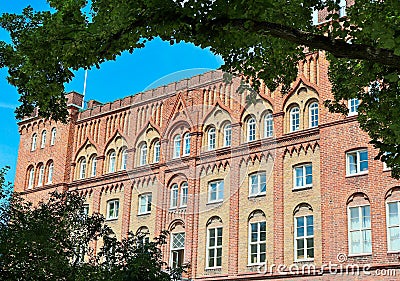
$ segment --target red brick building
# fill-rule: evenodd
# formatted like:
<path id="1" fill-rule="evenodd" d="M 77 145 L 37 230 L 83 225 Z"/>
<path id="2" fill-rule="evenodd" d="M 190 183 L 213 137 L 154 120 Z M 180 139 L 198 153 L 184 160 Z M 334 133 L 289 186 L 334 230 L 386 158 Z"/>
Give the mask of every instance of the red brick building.
<path id="1" fill-rule="evenodd" d="M 256 104 L 246 105 L 246 94 L 237 94 L 240 78 L 234 78 L 231 84 L 224 83 L 221 71 L 210 72 L 105 104 L 89 101 L 86 110 L 81 110 L 83 96 L 75 92 L 67 94 L 70 117 L 68 125 L 33 117 L 19 122 L 20 141 L 15 188 L 36 202 L 55 189 L 77 190 L 86 196 L 87 212 L 101 212 L 120 239 L 130 231 L 148 233 L 151 239 L 165 229 L 170 231 L 170 240 L 163 250 L 165 261 L 171 265 L 186 264 L 190 267 L 185 277 L 195 280 L 265 280 L 282 278 L 292 280 L 398 280 L 400 256 L 400 188 L 382 162 L 373 159 L 376 154 L 366 134 L 361 131 L 356 120 L 358 100 L 349 101 L 350 116 L 329 113 L 323 105 L 324 100 L 332 98 L 327 72 L 328 63 L 322 53 L 311 53 L 299 65 L 299 76 L 292 86 L 293 90 L 287 95 L 261 87 Z"/>

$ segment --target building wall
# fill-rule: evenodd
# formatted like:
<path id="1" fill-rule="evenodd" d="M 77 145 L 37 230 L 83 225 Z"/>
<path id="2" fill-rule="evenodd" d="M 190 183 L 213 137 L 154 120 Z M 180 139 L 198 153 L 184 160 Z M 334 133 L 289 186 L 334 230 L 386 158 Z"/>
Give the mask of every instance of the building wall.
<path id="1" fill-rule="evenodd" d="M 21 137 L 15 188 L 36 202 L 56 188 L 78 191 L 86 197 L 90 213 L 98 212 L 106 216 L 108 200 L 119 199 L 119 218 L 107 221 L 119 238 L 125 238 L 129 231 L 136 233 L 142 226 L 147 228 L 152 239 L 166 229 L 172 233 L 185 232 L 185 251 L 184 262 L 190 266 L 185 277 L 202 280 L 262 280 L 283 277 L 276 266 L 266 273 L 257 265 L 249 265 L 249 221 L 266 221 L 266 259 L 269 266 L 275 265 L 316 266 L 318 273 L 305 277 L 300 274 L 289 274 L 288 267 L 284 270 L 289 280 L 295 276 L 300 280 L 367 280 L 372 277 L 365 274 L 361 277 L 334 274 L 322 266 L 330 262 L 337 263 L 338 254 L 348 255 L 348 205 L 357 202 L 358 198 L 368 198 L 371 208 L 373 255 L 349 257 L 342 265 L 371 264 L 373 270 L 398 266 L 400 253 L 387 253 L 386 212 L 385 202 L 400 197 L 397 189 L 392 189 L 398 184 L 374 157 L 377 153 L 369 143 L 367 135 L 361 131 L 354 116 L 349 117 L 329 113 L 322 102 L 332 97 L 327 72 L 328 64 L 323 53 L 309 53 L 299 64 L 299 75 L 292 85 L 293 90 L 287 95 L 261 87 L 256 104 L 246 105 L 246 94 L 237 94 L 241 79 L 237 77 L 227 84 L 223 82 L 223 74 L 218 71 L 210 72 L 102 105 L 92 101 L 94 107 L 78 112 L 76 105 L 70 107 L 71 118 L 68 124 L 54 124 L 36 117 L 24 120 L 19 124 Z M 314 215 L 314 234 L 315 256 L 313 261 L 295 261 L 294 250 L 295 217 L 306 214 Z M 207 230 L 215 226 L 223 227 L 222 264 L 220 268 L 207 269 Z M 55 163 L 53 183 L 27 189 L 27 169 L 31 164 L 36 168 L 39 162 L 47 163 L 51 158 Z M 369 168 L 366 175 L 346 176 L 346 151 L 367 147 Z M 49 132 L 53 126 L 57 127 L 57 138 L 54 146 L 30 151 L 32 134 L 46 128 Z M 294 167 L 303 163 L 312 163 L 312 186 L 302 189 L 294 190 Z M 266 173 L 266 193 L 249 197 L 249 175 L 261 171 Z M 188 185 L 188 206 L 171 208 L 171 187 L 177 183 L 179 193 L 185 181 Z M 217 179 L 225 181 L 223 201 L 215 203 L 208 202 L 209 183 Z M 89 163 L 92 155 L 96 155 L 96 174 L 92 176 L 87 172 L 83 179 L 79 179 L 80 158 L 85 156 Z M 152 196 L 151 214 L 138 215 L 139 196 L 150 192 Z M 319 126 L 314 128 L 309 127 L 309 105 L 315 101 L 319 106 Z M 299 131 L 290 131 L 290 110 L 296 104 L 299 108 L 300 116 Z M 272 111 L 274 123 L 273 137 L 265 137 L 264 115 Z M 216 130 L 216 149 L 208 150 L 208 131 L 213 125 Z M 255 119 L 256 140 L 248 142 L 248 126 L 251 116 Z M 224 147 L 224 127 L 231 123 L 231 146 Z M 174 158 L 174 137 L 181 135 L 180 157 Z M 190 155 L 183 155 L 184 134 L 190 135 Z M 154 144 L 160 141 L 160 162 L 154 163 Z M 116 169 L 110 173 L 110 153 L 113 149 L 116 153 Z M 170 240 L 163 248 L 165 262 L 170 262 Z M 147 164 L 140 165 L 143 144 L 147 145 Z M 128 155 L 126 169 L 122 169 L 122 152 L 126 147 Z M 78 105 L 80 95 L 72 92 L 69 96 Z M 101 246 L 100 241 L 95 247 L 98 252 Z M 387 276 L 381 280 L 394 280 Z"/>

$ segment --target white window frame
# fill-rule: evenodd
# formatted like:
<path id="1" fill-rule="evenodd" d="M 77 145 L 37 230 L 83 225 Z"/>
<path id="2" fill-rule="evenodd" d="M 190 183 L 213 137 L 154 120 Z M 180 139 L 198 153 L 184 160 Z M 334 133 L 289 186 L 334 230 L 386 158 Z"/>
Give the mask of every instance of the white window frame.
<path id="1" fill-rule="evenodd" d="M 188 184 L 187 182 L 183 182 L 181 186 L 181 190 L 180 195 L 181 193 L 180 200 L 180 207 L 186 207 L 188 202 Z"/>
<path id="2" fill-rule="evenodd" d="M 249 197 L 253 197 L 263 195 L 267 194 L 266 193 L 267 184 L 266 173 L 264 170 L 263 172 L 259 172 L 255 173 L 249 175 Z M 256 186 L 257 184 L 257 192 L 255 193 L 251 192 L 253 191 L 252 184 L 253 183 L 252 179 L 255 178 L 257 179 Z M 265 179 L 265 189 L 263 192 L 261 189 L 261 179 L 263 175 Z"/>
<path id="3" fill-rule="evenodd" d="M 359 99 L 355 98 L 353 98 L 348 100 L 348 109 L 349 111 L 348 116 L 353 116 L 358 114 L 358 108 L 360 103 Z"/>
<path id="4" fill-rule="evenodd" d="M 222 248 L 223 242 L 223 228 L 224 227 L 221 226 L 217 227 L 208 228 L 207 233 L 206 254 L 206 269 L 215 269 L 222 268 L 222 256 L 223 246 Z M 211 246 L 211 236 L 210 232 L 214 229 L 214 246 Z M 211 259 L 210 253 L 213 249 L 214 253 L 212 257 L 214 261 L 213 266 L 210 266 L 210 257 Z M 218 256 L 218 251 L 219 249 L 221 253 L 220 260 L 221 264 L 219 265 L 217 264 Z M 221 233 L 220 237 L 218 234 L 218 230 L 220 229 Z M 218 244 L 218 238 L 219 236 L 220 238 L 220 244 Z"/>
<path id="5" fill-rule="evenodd" d="M 37 147 L 37 133 L 34 133 L 32 136 L 31 151 L 35 151 Z"/>
<path id="6" fill-rule="evenodd" d="M 46 144 L 47 132 L 48 131 L 44 130 L 42 131 L 41 140 L 41 148 L 44 148 Z"/>
<path id="7" fill-rule="evenodd" d="M 313 183 L 313 182 L 312 163 L 307 163 L 303 164 L 297 165 L 293 167 L 293 189 L 300 189 L 312 187 Z M 297 169 L 302 169 L 302 174 L 301 178 L 302 178 L 303 185 L 299 186 L 297 184 Z M 311 183 L 307 184 L 307 177 L 310 176 L 311 176 Z M 307 174 L 307 167 L 311 167 L 311 174 Z"/>
<path id="8" fill-rule="evenodd" d="M 346 176 L 350 176 L 367 174 L 368 173 L 369 165 L 368 153 L 368 149 L 361 149 L 357 150 L 353 150 L 346 152 Z M 363 171 L 360 171 L 360 163 L 363 161 L 360 161 L 360 154 L 366 152 L 367 154 L 367 170 Z M 355 153 L 356 155 L 356 172 L 352 173 L 351 174 L 350 163 L 350 155 Z"/>
<path id="9" fill-rule="evenodd" d="M 54 128 L 56 127 L 52 128 L 51 133 L 51 140 L 50 144 L 52 147 L 55 143 L 56 135 L 56 128 Z"/>
<path id="10" fill-rule="evenodd" d="M 290 113 L 290 132 L 295 132 L 300 130 L 300 109 L 298 106 L 294 106 L 296 107 L 291 108 Z"/>
<path id="11" fill-rule="evenodd" d="M 112 199 L 107 202 L 107 220 L 113 220 L 118 219 L 119 213 L 119 199 Z M 113 214 L 110 214 L 111 209 L 111 205 L 113 205 Z"/>
<path id="12" fill-rule="evenodd" d="M 147 143 L 143 143 L 140 147 L 140 153 L 139 162 L 140 160 L 139 166 L 143 166 L 147 164 Z"/>
<path id="13" fill-rule="evenodd" d="M 28 189 L 29 189 L 33 188 L 34 184 L 35 175 L 35 171 L 34 167 L 32 167 L 29 169 L 28 176 Z"/>
<path id="14" fill-rule="evenodd" d="M 111 173 L 116 171 L 116 153 L 117 152 L 113 151 L 109 154 L 109 167 L 108 172 Z"/>
<path id="15" fill-rule="evenodd" d="M 184 140 L 183 155 L 185 156 L 190 155 L 190 148 L 191 150 L 190 144 L 191 146 L 190 139 L 190 134 L 188 133 L 187 132 L 184 136 Z"/>
<path id="16" fill-rule="evenodd" d="M 38 177 L 38 181 L 37 185 L 38 187 L 43 186 L 44 176 L 44 165 L 42 164 L 39 169 Z"/>
<path id="17" fill-rule="evenodd" d="M 390 236 L 390 229 L 395 228 L 397 228 L 400 233 L 400 201 L 396 200 L 397 201 L 387 201 L 386 204 L 386 215 L 387 235 L 387 244 L 388 252 L 395 253 L 396 253 L 400 252 L 400 247 L 397 249 L 392 249 L 391 241 Z M 391 225 L 390 222 L 389 204 L 396 204 L 397 206 L 398 211 L 397 216 L 397 223 Z"/>
<path id="18" fill-rule="evenodd" d="M 267 234 L 267 229 L 266 222 L 265 220 L 263 221 L 249 222 L 248 227 L 248 265 L 257 265 L 264 264 L 267 259 L 267 250 L 266 246 Z M 253 263 L 251 260 L 251 246 L 253 245 L 257 245 L 257 261 Z M 252 226 L 253 224 L 257 224 L 257 241 L 253 242 L 251 241 L 252 233 Z M 259 238 L 261 238 L 261 223 L 265 223 L 265 241 L 263 241 Z M 265 261 L 261 261 L 261 244 L 265 244 L 265 250 L 266 248 L 265 255 Z"/>
<path id="19" fill-rule="evenodd" d="M 351 233 L 354 232 L 361 232 L 360 239 L 361 247 L 364 248 L 364 241 L 363 234 L 362 236 L 363 231 L 370 231 L 371 233 L 371 245 L 372 243 L 372 235 L 371 208 L 370 204 L 365 204 L 361 205 L 353 206 L 348 206 L 347 210 L 348 214 L 348 246 L 349 256 L 369 255 L 372 254 L 372 244 L 371 247 L 371 251 L 369 252 L 364 251 L 364 249 L 359 253 L 353 253 L 352 251 L 351 238 Z M 351 229 L 351 209 L 353 208 L 357 208 L 360 222 L 360 228 L 358 229 Z M 370 226 L 368 227 L 362 227 L 362 222 L 363 218 L 362 213 L 362 208 L 368 206 L 369 206 L 370 210 L 369 216 L 370 218 Z"/>
<path id="20" fill-rule="evenodd" d="M 152 194 L 150 193 L 146 193 L 148 194 L 143 194 L 139 196 L 139 203 L 138 214 L 141 215 L 146 214 L 150 214 L 151 212 L 152 198 Z"/>
<path id="21" fill-rule="evenodd" d="M 216 131 L 215 127 L 211 127 L 208 131 L 208 135 L 207 133 L 208 139 L 208 149 L 209 151 L 217 149 L 216 148 Z"/>
<path id="22" fill-rule="evenodd" d="M 121 165 L 120 170 L 126 170 L 127 166 L 127 162 L 128 154 L 127 149 L 123 149 L 122 153 L 121 154 Z"/>
<path id="23" fill-rule="evenodd" d="M 273 136 L 274 131 L 273 126 L 273 117 L 272 113 L 267 113 L 264 118 L 264 138 L 274 137 Z"/>
<path id="24" fill-rule="evenodd" d="M 309 128 L 313 128 L 318 127 L 319 123 L 319 107 L 317 102 L 314 102 L 310 104 L 309 109 Z"/>
<path id="25" fill-rule="evenodd" d="M 228 147 L 231 146 L 232 140 L 232 128 L 231 124 L 226 124 L 224 127 L 224 147 Z"/>
<path id="26" fill-rule="evenodd" d="M 248 142 L 255 141 L 256 139 L 256 119 L 254 117 L 250 117 L 247 122 L 247 140 Z"/>
<path id="27" fill-rule="evenodd" d="M 51 162 L 48 166 L 47 180 L 47 184 L 51 184 L 53 179 L 53 178 L 54 162 Z"/>
<path id="28" fill-rule="evenodd" d="M 86 158 L 82 157 L 81 159 L 80 157 L 79 164 L 79 179 L 83 179 L 86 178 L 86 169 L 87 167 Z"/>
<path id="29" fill-rule="evenodd" d="M 181 149 L 181 136 L 179 134 L 174 137 L 173 146 L 173 158 L 175 159 L 180 157 Z"/>
<path id="30" fill-rule="evenodd" d="M 185 232 L 180 232 L 178 233 L 173 233 L 171 234 L 170 247 L 170 266 L 173 267 L 174 260 L 173 253 L 175 251 L 183 251 L 183 258 L 182 263 L 184 263 L 185 259 L 185 249 L 186 237 Z M 174 247 L 174 240 L 177 235 L 183 235 L 183 246 L 179 247 Z"/>
<path id="31" fill-rule="evenodd" d="M 153 163 L 158 163 L 160 159 L 160 141 L 156 141 L 154 144 L 154 149 L 153 154 L 154 152 L 153 159 Z"/>
<path id="32" fill-rule="evenodd" d="M 97 172 L 97 155 L 93 155 L 95 156 L 92 156 L 91 165 L 91 177 L 95 177 Z"/>
<path id="33" fill-rule="evenodd" d="M 221 202 L 223 201 L 224 197 L 224 181 L 222 180 L 217 180 L 209 182 L 208 187 L 208 203 Z M 212 200 L 211 197 L 212 197 L 211 194 L 214 193 L 212 189 L 210 188 L 215 184 L 216 186 L 215 192 L 216 194 L 216 199 Z M 221 196 L 222 193 L 222 198 L 220 198 Z"/>
<path id="34" fill-rule="evenodd" d="M 313 261 L 315 257 L 315 240 L 314 236 L 315 230 L 314 225 L 315 227 L 314 217 L 311 213 L 307 215 L 301 216 L 295 216 L 294 219 L 294 253 L 295 261 Z M 304 220 L 304 235 L 300 237 L 298 237 L 297 227 L 297 219 L 299 218 L 303 218 Z M 298 255 L 297 240 L 303 240 L 304 246 L 304 258 L 299 258 Z M 307 240 L 309 239 L 313 239 L 313 253 L 314 257 L 310 258 L 307 257 L 309 249 L 307 245 Z M 313 219 L 313 226 L 312 224 L 313 229 L 313 233 L 311 234 L 308 233 L 307 222 L 307 217 L 310 217 L 310 215 Z"/>
<path id="35" fill-rule="evenodd" d="M 174 184 L 171 186 L 170 197 L 170 209 L 172 209 L 177 208 L 178 204 L 179 193 L 179 189 L 178 184 Z"/>

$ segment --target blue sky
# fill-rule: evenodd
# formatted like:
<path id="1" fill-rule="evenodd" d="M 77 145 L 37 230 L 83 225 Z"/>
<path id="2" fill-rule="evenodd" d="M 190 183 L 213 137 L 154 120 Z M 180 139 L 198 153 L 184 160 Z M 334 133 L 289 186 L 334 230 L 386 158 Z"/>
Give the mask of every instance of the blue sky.
<path id="1" fill-rule="evenodd" d="M 213 69 L 218 68 L 223 62 L 220 57 L 216 56 L 208 50 L 203 50 L 191 44 L 182 43 L 172 46 L 167 42 L 156 39 L 146 44 L 144 49 L 135 50 L 133 54 L 125 53 L 116 60 L 102 64 L 100 69 L 93 69 L 88 72 L 87 84 L 85 100 L 93 99 L 103 102 L 112 101 L 130 95 L 170 82 L 178 80 Z M 2 124 L 0 132 L 0 168 L 9 165 L 11 169 L 7 176 L 7 180 L 14 181 L 16 163 L 19 141 L 17 122 L 14 115 L 15 108 L 18 104 L 18 92 L 6 82 L 7 69 L 0 69 L 0 115 L 2 119 Z M 49 9 L 45 0 L 1 0 L 0 7 L 0 14 L 7 13 L 20 13 L 24 7 L 30 5 L 37 10 L 45 10 Z M 74 80 L 65 87 L 67 91 L 74 90 L 83 93 L 84 71 L 78 71 Z M 9 42 L 9 34 L 0 28 L 0 40 Z"/>

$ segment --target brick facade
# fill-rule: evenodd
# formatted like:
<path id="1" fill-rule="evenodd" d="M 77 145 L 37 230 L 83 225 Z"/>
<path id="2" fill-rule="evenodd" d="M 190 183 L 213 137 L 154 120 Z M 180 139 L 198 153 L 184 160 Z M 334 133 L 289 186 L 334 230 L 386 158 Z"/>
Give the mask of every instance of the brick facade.
<path id="1" fill-rule="evenodd" d="M 231 84 L 224 84 L 222 72 L 213 71 L 106 104 L 90 101 L 88 110 L 79 110 L 83 96 L 74 92 L 68 94 L 70 115 L 69 124 L 62 124 L 34 117 L 21 121 L 19 127 L 21 136 L 15 184 L 15 189 L 36 202 L 55 189 L 79 190 L 86 198 L 90 213 L 97 212 L 108 215 L 108 201 L 119 199 L 118 217 L 107 221 L 120 238 L 145 227 L 153 238 L 168 229 L 172 234 L 185 232 L 184 262 L 190 266 L 185 277 L 197 280 L 268 280 L 272 279 L 299 280 L 395 280 L 399 275 L 400 252 L 388 252 L 386 216 L 386 202 L 399 200 L 398 184 L 374 157 L 377 153 L 369 143 L 368 136 L 360 130 L 355 116 L 346 117 L 329 113 L 322 102 L 332 97 L 327 74 L 328 64 L 323 53 L 311 53 L 299 65 L 299 76 L 293 83 L 293 91 L 283 97 L 279 91 L 272 92 L 261 86 L 257 104 L 246 106 L 246 94 L 237 94 L 240 78 L 234 78 Z M 365 202 L 369 203 L 371 212 L 372 253 L 363 255 L 349 255 L 348 234 L 348 207 Z M 295 217 L 313 215 L 314 243 L 314 259 L 305 261 L 295 259 Z M 249 224 L 266 221 L 266 259 L 269 270 L 264 274 L 259 265 L 249 265 Z M 222 266 L 209 268 L 207 256 L 207 232 L 211 227 L 222 227 Z M 346 152 L 360 148 L 368 149 L 368 173 L 354 176 L 346 176 Z M 294 189 L 294 168 L 307 163 L 312 165 L 312 185 L 305 188 Z M 336 274 L 324 265 L 331 263 L 339 264 L 344 268 L 350 265 L 369 265 L 369 271 L 358 274 Z M 261 172 L 266 175 L 266 192 L 255 196 L 249 193 L 251 176 Z M 210 184 L 216 180 L 223 181 L 223 198 L 210 203 Z M 310 128 L 309 105 L 316 101 L 319 106 L 319 126 Z M 144 194 L 152 194 L 151 212 L 141 214 L 139 210 L 140 198 Z M 295 105 L 299 108 L 299 130 L 291 132 L 290 112 Z M 273 113 L 274 131 L 273 137 L 265 137 L 265 114 Z M 256 122 L 256 140 L 249 141 L 248 125 L 252 117 Z M 231 145 L 224 147 L 224 129 L 231 124 Z M 176 184 L 178 190 L 177 207 L 171 207 L 171 188 Z M 303 265 L 316 267 L 309 275 L 288 268 L 294 269 Z M 45 165 L 44 185 L 37 187 L 41 164 Z M 183 206 L 181 192 L 186 181 L 188 185 L 187 205 Z M 190 154 L 184 155 L 185 133 L 190 134 Z M 176 135 L 181 135 L 179 157 L 174 158 Z M 209 150 L 210 131 L 215 128 L 215 149 Z M 170 263 L 170 241 L 163 248 L 165 261 Z M 52 181 L 48 183 L 48 168 L 51 161 L 55 164 Z M 28 187 L 30 166 L 35 172 L 33 187 Z M 42 130 L 48 131 L 44 148 L 40 147 Z M 37 133 L 37 147 L 32 151 L 32 135 Z M 52 146 L 50 131 L 56 127 L 56 138 Z M 155 162 L 157 142 L 160 146 L 159 161 Z M 342 263 L 337 262 L 340 254 L 349 257 Z M 124 153 L 127 153 L 126 169 L 123 168 Z M 82 171 L 82 158 L 86 161 L 86 168 Z M 140 164 L 146 150 L 145 165 Z"/>

